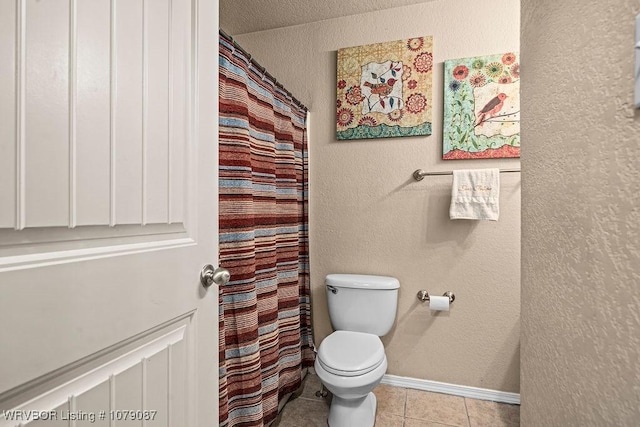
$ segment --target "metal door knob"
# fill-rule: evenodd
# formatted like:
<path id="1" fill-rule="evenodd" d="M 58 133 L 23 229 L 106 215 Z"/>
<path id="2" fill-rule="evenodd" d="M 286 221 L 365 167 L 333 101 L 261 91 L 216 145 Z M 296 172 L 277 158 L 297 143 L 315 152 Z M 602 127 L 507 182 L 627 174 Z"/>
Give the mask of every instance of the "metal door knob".
<path id="1" fill-rule="evenodd" d="M 214 283 L 220 286 L 225 285 L 229 282 L 230 278 L 230 272 L 226 269 L 221 267 L 215 268 L 210 264 L 206 264 L 203 268 L 200 275 L 200 280 L 203 287 L 207 289 Z"/>

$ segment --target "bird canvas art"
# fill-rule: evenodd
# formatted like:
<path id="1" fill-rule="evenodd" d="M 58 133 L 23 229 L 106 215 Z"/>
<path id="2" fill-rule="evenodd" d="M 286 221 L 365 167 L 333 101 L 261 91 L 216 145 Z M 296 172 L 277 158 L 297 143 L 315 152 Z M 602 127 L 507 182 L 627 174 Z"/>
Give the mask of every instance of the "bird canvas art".
<path id="1" fill-rule="evenodd" d="M 388 114 L 395 110 L 401 110 L 404 104 L 403 97 L 403 89 L 402 80 L 403 66 L 402 62 L 387 61 L 383 63 L 369 63 L 362 67 L 361 82 L 361 87 L 364 98 L 362 108 L 362 114 L 365 115 L 371 112 L 376 112 Z"/>
<path id="2" fill-rule="evenodd" d="M 508 53 L 450 60 L 446 60 L 444 70 L 443 159 L 476 159 L 520 157 L 520 107 L 519 84 L 520 70 L 518 53 Z"/>
<path id="3" fill-rule="evenodd" d="M 433 44 L 431 35 L 394 41 L 340 49 L 338 53 L 337 86 L 337 104 L 336 117 L 337 139 L 341 140 L 426 135 L 431 135 L 432 115 L 432 98 Z"/>

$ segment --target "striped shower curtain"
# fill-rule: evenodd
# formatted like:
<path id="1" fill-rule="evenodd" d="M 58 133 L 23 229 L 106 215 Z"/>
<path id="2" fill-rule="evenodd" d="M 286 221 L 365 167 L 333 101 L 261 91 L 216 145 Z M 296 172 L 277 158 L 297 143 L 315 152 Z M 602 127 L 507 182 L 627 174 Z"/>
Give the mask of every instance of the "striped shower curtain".
<path id="1" fill-rule="evenodd" d="M 277 417 L 279 399 L 300 387 L 302 368 L 313 364 L 314 357 L 311 325 L 308 256 L 306 109 L 260 68 L 230 39 L 220 33 L 219 106 L 219 228 L 220 264 L 231 271 L 231 281 L 220 289 L 219 301 L 220 355 L 220 426 L 266 426 Z"/>

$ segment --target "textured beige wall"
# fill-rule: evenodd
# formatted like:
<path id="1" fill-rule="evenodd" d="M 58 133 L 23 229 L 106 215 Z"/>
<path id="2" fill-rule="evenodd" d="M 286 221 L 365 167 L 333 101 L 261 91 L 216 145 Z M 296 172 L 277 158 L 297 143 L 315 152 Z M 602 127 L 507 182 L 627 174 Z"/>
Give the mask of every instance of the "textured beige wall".
<path id="1" fill-rule="evenodd" d="M 512 0 L 491 0 L 480 2 L 466 0 L 442 1 L 346 17 L 305 25 L 236 36 L 238 42 L 300 99 L 312 112 L 310 128 L 310 216 L 313 319 L 317 345 L 332 331 L 328 317 L 323 281 L 325 274 L 347 272 L 396 276 L 402 282 L 396 327 L 384 339 L 391 374 L 513 392 L 519 392 L 520 242 L 520 174 L 502 175 L 500 222 L 449 221 L 451 177 L 430 177 L 417 184 L 410 176 L 415 169 L 448 170 L 456 168 L 518 167 L 519 159 L 442 162 L 442 102 L 443 60 L 448 59 L 519 50 L 520 24 L 519 2 Z M 424 137 L 344 141 L 338 142 L 335 137 L 336 97 L 336 53 L 339 48 L 413 37 L 433 34 L 435 59 L 433 136 Z M 427 306 L 418 302 L 415 295 L 421 288 L 437 295 L 450 289 L 457 295 L 450 313 L 432 315 Z"/>
<path id="2" fill-rule="evenodd" d="M 640 150 L 640 113 L 633 108 L 634 17 L 640 10 L 640 1 L 524 0 L 522 4 L 522 47 L 524 67 L 522 90 L 523 181 L 522 386 L 522 425 L 529 426 L 640 426 Z"/>

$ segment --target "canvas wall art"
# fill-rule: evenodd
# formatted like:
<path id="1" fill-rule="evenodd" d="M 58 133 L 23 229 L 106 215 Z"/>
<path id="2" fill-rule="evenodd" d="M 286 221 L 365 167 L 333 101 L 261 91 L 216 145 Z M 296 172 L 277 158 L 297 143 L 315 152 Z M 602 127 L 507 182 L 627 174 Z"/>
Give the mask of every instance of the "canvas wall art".
<path id="1" fill-rule="evenodd" d="M 444 96 L 443 159 L 475 159 L 520 157 L 520 98 L 519 94 L 520 64 L 518 53 L 509 52 L 501 54 L 450 60 L 446 60 L 444 65 Z"/>
<path id="2" fill-rule="evenodd" d="M 430 135 L 432 130 L 432 91 L 433 45 L 431 35 L 395 41 L 340 49 L 337 58 L 337 139 L 342 140 L 424 135 Z"/>

